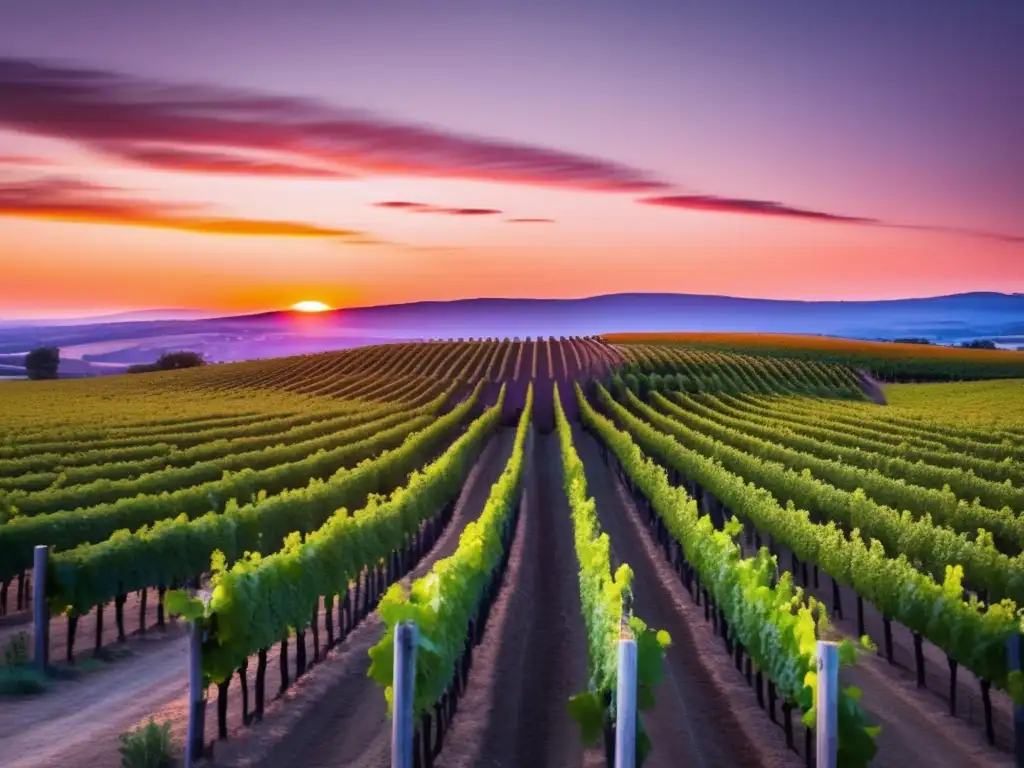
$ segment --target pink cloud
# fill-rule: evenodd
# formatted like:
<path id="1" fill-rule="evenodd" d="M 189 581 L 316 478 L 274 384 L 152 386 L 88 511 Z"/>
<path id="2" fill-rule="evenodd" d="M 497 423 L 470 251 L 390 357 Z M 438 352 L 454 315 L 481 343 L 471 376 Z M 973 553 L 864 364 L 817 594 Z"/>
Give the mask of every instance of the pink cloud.
<path id="1" fill-rule="evenodd" d="M 119 143 L 110 147 L 109 151 L 127 160 L 162 170 L 238 175 L 272 176 L 306 178 L 350 178 L 353 174 L 324 166 L 316 167 L 285 161 L 254 157 L 232 152 L 192 150 L 166 146 L 152 146 L 144 144 Z"/>
<path id="2" fill-rule="evenodd" d="M 369 242 L 372 238 L 358 231 L 329 228 L 300 222 L 253 219 L 218 216 L 199 205 L 150 201 L 138 197 L 125 190 L 67 177 L 46 177 L 17 180 L 0 180 L 0 216 L 70 222 L 119 225 L 225 235 L 336 238 L 352 238 L 354 242 Z"/>

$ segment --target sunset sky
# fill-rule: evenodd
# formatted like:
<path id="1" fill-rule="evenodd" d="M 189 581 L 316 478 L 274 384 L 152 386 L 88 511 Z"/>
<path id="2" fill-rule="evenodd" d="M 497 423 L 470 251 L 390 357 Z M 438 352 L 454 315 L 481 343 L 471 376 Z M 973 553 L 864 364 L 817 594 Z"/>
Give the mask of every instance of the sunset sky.
<path id="1" fill-rule="evenodd" d="M 4 4 L 0 38 L 0 318 L 85 314 L 158 307 L 245 313 L 310 300 L 346 306 L 479 296 L 573 297 L 624 291 L 708 293 L 770 298 L 859 299 L 936 295 L 975 290 L 1024 291 L 1024 7 L 1020 0 L 806 2 L 802 0 L 695 2 L 416 0 L 176 0 L 172 2 L 37 0 Z"/>

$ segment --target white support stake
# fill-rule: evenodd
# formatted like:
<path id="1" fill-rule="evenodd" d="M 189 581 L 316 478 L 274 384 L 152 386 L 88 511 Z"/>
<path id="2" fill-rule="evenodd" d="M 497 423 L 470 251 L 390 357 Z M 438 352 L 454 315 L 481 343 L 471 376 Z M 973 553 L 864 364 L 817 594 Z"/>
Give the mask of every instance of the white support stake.
<path id="1" fill-rule="evenodd" d="M 189 661 L 189 710 L 184 764 L 184 768 L 192 768 L 202 756 L 205 733 L 206 690 L 202 683 L 201 658 L 202 635 L 203 631 L 198 622 L 190 622 L 189 627 L 190 648 Z"/>
<path id="2" fill-rule="evenodd" d="M 636 751 L 637 691 L 637 648 L 636 641 L 632 639 L 620 639 L 618 645 L 618 664 L 617 673 L 615 768 L 634 768 Z"/>
<path id="3" fill-rule="evenodd" d="M 34 562 L 32 583 L 33 593 L 34 650 L 33 663 L 39 672 L 44 672 L 48 661 L 49 639 L 49 611 L 45 600 L 46 582 L 46 573 L 49 551 L 49 547 L 44 545 L 36 545 L 34 549 Z"/>
<path id="4" fill-rule="evenodd" d="M 836 768 L 838 752 L 838 736 L 839 652 L 837 644 L 831 642 L 817 641 L 817 702 L 816 725 L 816 768 Z"/>
<path id="5" fill-rule="evenodd" d="M 415 659 L 418 640 L 417 625 L 412 622 L 402 622 L 396 627 L 394 645 L 393 692 L 393 713 L 391 747 L 391 768 L 413 768 L 413 758 Z"/>

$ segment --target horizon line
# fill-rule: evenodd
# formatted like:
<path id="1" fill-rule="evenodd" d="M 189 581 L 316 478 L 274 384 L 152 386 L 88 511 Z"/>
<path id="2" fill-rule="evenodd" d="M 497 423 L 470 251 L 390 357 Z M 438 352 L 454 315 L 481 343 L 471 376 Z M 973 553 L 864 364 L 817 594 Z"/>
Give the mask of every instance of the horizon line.
<path id="1" fill-rule="evenodd" d="M 331 314 L 343 311 L 408 307 L 490 301 L 511 302 L 568 302 L 627 296 L 640 297 L 646 296 L 708 298 L 776 303 L 821 304 L 857 304 L 931 300 L 980 295 L 1011 297 L 1024 296 L 1024 292 L 985 291 L 980 290 L 949 294 L 905 296 L 894 298 L 821 299 L 775 298 L 721 294 L 683 293 L 656 291 L 631 291 L 596 294 L 581 296 L 545 297 L 515 296 L 483 296 L 448 299 L 432 299 L 382 304 L 361 304 L 333 307 L 318 314 Z M 95 315 L 90 314 L 37 317 L 14 317 L 0 314 L 0 323 L 44 323 L 52 321 L 92 321 L 101 322 L 105 319 L 137 313 L 179 313 L 184 312 L 211 315 L 199 318 L 157 318 L 120 321 L 125 323 L 144 322 L 194 322 L 295 312 L 289 307 L 270 308 L 232 313 L 228 310 L 197 308 L 151 308 L 114 309 Z"/>

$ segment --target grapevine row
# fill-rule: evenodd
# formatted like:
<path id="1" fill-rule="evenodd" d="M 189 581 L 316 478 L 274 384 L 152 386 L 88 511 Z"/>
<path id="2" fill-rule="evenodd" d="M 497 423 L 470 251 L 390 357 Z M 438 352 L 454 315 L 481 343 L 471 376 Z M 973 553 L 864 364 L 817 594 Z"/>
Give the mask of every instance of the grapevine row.
<path id="1" fill-rule="evenodd" d="M 602 387 L 599 391 L 600 402 L 628 426 L 623 432 L 591 406 L 577 385 L 581 420 L 616 458 L 625 475 L 678 546 L 675 562 L 688 586 L 705 590 L 705 602 L 711 597 L 724 618 L 733 638 L 749 656 L 758 671 L 766 675 L 789 706 L 800 706 L 807 714 L 806 720 L 813 725 L 816 694 L 815 652 L 818 627 L 826 619 L 813 599 L 805 601 L 801 590 L 793 586 L 792 575 L 786 572 L 776 581 L 776 561 L 764 548 L 753 558 L 744 558 L 734 539 L 739 527 L 732 525 L 717 531 L 708 515 L 700 515 L 696 502 L 680 487 L 671 485 L 664 469 L 644 454 L 664 438 L 616 404 Z M 874 739 L 879 730 L 868 726 L 856 692 L 846 688 L 840 692 L 839 717 L 839 764 L 845 768 L 868 765 L 876 750 Z M 842 647 L 842 658 L 849 663 L 854 648 L 847 642 Z"/>

